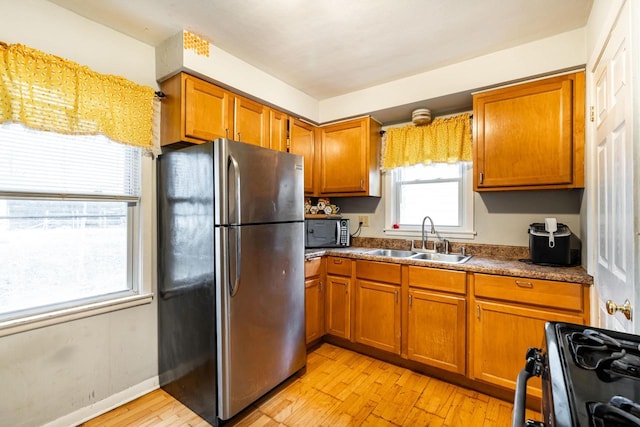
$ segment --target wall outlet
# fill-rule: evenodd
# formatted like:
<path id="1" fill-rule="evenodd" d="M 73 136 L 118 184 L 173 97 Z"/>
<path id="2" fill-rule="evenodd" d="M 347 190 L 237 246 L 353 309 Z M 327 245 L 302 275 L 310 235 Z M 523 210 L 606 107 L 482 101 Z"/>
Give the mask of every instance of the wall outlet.
<path id="1" fill-rule="evenodd" d="M 362 227 L 368 227 L 369 225 L 369 216 L 367 215 L 362 215 L 358 217 L 359 223 L 363 224 L 362 225 Z"/>

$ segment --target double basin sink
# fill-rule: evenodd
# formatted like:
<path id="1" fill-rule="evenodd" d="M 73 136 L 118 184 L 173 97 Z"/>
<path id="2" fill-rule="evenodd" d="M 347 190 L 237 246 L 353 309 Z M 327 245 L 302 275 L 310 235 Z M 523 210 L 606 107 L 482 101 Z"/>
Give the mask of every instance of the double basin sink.
<path id="1" fill-rule="evenodd" d="M 454 264 L 460 264 L 469 260 L 473 256 L 471 255 L 454 254 L 423 252 L 417 252 L 405 250 L 387 249 L 374 249 L 363 253 L 368 255 L 389 257 L 396 258 L 403 258 L 417 260 L 428 260 L 428 261 Z"/>

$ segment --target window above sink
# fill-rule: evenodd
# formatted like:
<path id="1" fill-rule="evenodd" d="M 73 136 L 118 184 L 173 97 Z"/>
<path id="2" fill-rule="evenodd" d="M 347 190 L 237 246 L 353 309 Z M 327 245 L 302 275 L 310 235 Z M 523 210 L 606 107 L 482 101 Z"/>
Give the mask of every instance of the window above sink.
<path id="1" fill-rule="evenodd" d="M 455 164 L 443 164 L 421 165 L 397 168 L 384 174 L 385 196 L 385 234 L 389 236 L 399 236 L 420 238 L 422 217 L 429 214 L 434 220 L 437 233 L 441 238 L 473 239 L 475 235 L 473 217 L 472 164 L 462 162 Z M 439 200 L 434 205 L 433 200 Z"/>

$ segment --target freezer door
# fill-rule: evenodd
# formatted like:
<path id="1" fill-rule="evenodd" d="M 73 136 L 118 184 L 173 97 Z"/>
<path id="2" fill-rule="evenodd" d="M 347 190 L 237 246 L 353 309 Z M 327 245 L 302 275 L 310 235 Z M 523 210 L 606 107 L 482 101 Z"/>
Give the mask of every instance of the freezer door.
<path id="1" fill-rule="evenodd" d="M 217 227 L 216 231 L 220 244 L 229 246 L 225 256 L 220 257 L 218 270 L 217 297 L 219 301 L 217 340 L 219 349 L 218 369 L 219 379 L 218 398 L 219 417 L 224 420 L 233 416 L 304 366 L 306 362 L 304 307 L 304 267 L 303 222 L 233 227 Z M 241 248 L 236 247 L 236 235 L 239 231 Z"/>
<path id="2" fill-rule="evenodd" d="M 215 141 L 215 185 L 218 190 L 218 196 L 216 202 L 216 224 L 254 224 L 295 221 L 302 221 L 304 216 L 303 205 L 304 201 L 303 184 L 304 173 L 303 168 L 303 157 L 234 141 L 220 139 Z"/>

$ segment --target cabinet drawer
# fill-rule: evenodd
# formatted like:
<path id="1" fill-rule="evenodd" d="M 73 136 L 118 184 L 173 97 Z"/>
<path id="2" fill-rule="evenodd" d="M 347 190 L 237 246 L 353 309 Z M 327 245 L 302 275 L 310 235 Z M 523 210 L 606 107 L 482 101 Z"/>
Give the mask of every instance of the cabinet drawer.
<path id="1" fill-rule="evenodd" d="M 421 267 L 409 266 L 409 286 L 414 287 L 462 294 L 466 294 L 466 273 L 461 271 L 451 271 L 425 267 Z"/>
<path id="2" fill-rule="evenodd" d="M 327 261 L 327 273 L 330 274 L 344 276 L 351 276 L 352 260 L 348 259 L 336 257 L 329 257 Z"/>
<path id="3" fill-rule="evenodd" d="M 322 258 L 318 257 L 319 258 L 312 258 L 305 261 L 305 278 L 315 277 L 320 275 L 321 271 L 321 264 Z"/>
<path id="4" fill-rule="evenodd" d="M 382 263 L 384 262 L 366 261 L 358 260 L 356 263 L 356 276 L 359 278 L 372 280 L 378 282 L 383 282 L 395 284 L 401 284 L 401 266 L 398 264 Z"/>
<path id="5" fill-rule="evenodd" d="M 505 300 L 528 305 L 536 305 L 569 310 L 579 312 L 583 311 L 582 284 L 514 277 L 510 277 L 479 274 L 474 274 L 475 296 L 500 300 Z"/>

